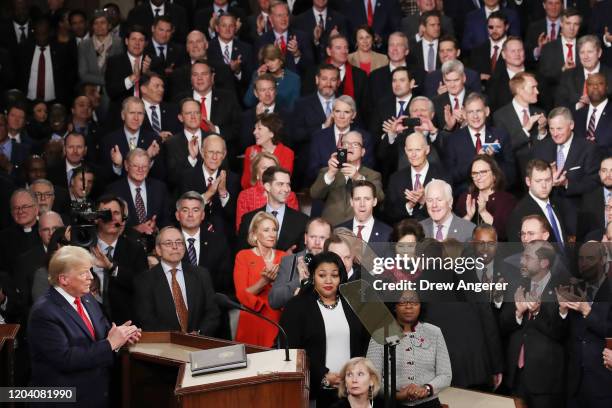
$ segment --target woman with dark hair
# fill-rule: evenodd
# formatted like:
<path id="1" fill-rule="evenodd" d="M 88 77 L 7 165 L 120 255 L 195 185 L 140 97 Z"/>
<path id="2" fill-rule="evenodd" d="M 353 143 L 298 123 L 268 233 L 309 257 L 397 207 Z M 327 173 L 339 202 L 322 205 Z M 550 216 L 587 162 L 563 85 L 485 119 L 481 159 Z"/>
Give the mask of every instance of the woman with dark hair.
<path id="1" fill-rule="evenodd" d="M 348 62 L 353 66 L 361 69 L 369 75 L 370 73 L 378 68 L 388 65 L 389 61 L 387 56 L 378 52 L 372 51 L 375 36 L 373 30 L 367 24 L 358 27 L 356 31 L 356 51 L 348 55 Z"/>
<path id="2" fill-rule="evenodd" d="M 425 238 L 424 230 L 421 224 L 414 219 L 404 219 L 393 226 L 392 232 L 390 236 L 390 242 L 396 244 L 389 249 L 395 255 L 414 257 L 416 252 L 417 243 L 422 242 Z M 381 274 L 381 279 L 390 282 L 397 282 L 401 280 L 413 280 L 419 278 L 420 272 L 410 269 L 394 268 L 392 269 L 387 269 Z"/>
<path id="3" fill-rule="evenodd" d="M 424 408 L 436 408 L 441 406 L 437 396 L 441 391 L 450 386 L 452 375 L 450 360 L 445 340 L 439 327 L 420 321 L 421 302 L 416 292 L 412 291 L 404 291 L 393 306 L 393 310 L 397 321 L 405 334 L 396 350 L 396 398 L 401 406 L 412 406 Z M 383 368 L 383 346 L 371 339 L 369 346 L 367 356 L 381 373 Z"/>
<path id="4" fill-rule="evenodd" d="M 347 282 L 347 273 L 340 257 L 333 252 L 323 252 L 314 256 L 308 266 L 310 276 L 309 283 L 294 297 L 287 303 L 280 322 L 287 332 L 290 348 L 304 348 L 310 362 L 310 398 L 316 400 L 317 408 L 325 408 L 337 400 L 337 388 L 342 380 L 339 374 L 345 363 L 355 356 L 364 356 L 367 337 L 361 324 L 347 302 L 338 290 L 340 284 Z"/>
<path id="5" fill-rule="evenodd" d="M 283 122 L 279 114 L 273 113 L 266 113 L 258 115 L 253 133 L 255 137 L 256 144 L 248 147 L 245 152 L 244 157 L 243 171 L 241 181 L 242 188 L 246 189 L 252 186 L 251 181 L 251 162 L 255 156 L 263 151 L 273 154 L 278 160 L 280 166 L 292 173 L 293 169 L 294 156 L 294 152 L 281 142 L 281 136 L 283 129 Z"/>
<path id="6" fill-rule="evenodd" d="M 506 241 L 506 226 L 509 216 L 516 204 L 516 200 L 514 196 L 504 190 L 504 175 L 496 161 L 490 155 L 482 154 L 474 157 L 471 166 L 471 175 L 468 192 L 461 194 L 456 202 L 455 213 L 459 216 L 478 225 L 483 224 L 493 225 L 498 235 L 498 241 Z"/>
<path id="7" fill-rule="evenodd" d="M 271 74 L 274 78 L 276 82 L 276 98 L 275 103 L 285 107 L 291 110 L 295 101 L 299 97 L 300 93 L 301 84 L 299 75 L 290 70 L 285 69 L 285 58 L 280 49 L 273 44 L 269 44 L 262 47 L 259 53 L 259 61 L 261 65 L 254 73 L 250 84 L 243 101 L 245 106 L 249 108 L 254 106 L 259 102 L 254 93 L 255 81 L 258 76 L 267 73 Z"/>

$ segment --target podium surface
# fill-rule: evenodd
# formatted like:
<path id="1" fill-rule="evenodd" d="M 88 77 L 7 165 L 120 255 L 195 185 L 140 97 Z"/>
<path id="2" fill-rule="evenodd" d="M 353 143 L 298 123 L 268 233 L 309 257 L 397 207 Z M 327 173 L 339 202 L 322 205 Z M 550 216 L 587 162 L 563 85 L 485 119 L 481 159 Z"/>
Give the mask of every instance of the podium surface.
<path id="1" fill-rule="evenodd" d="M 231 345 L 237 343 L 224 340 L 173 332 L 145 332 L 140 342 L 130 347 L 123 354 L 123 406 L 176 407 L 216 406 L 225 408 L 240 407 L 270 408 L 281 406 L 308 408 L 309 382 L 307 359 L 303 350 L 290 350 L 291 361 L 285 362 L 284 350 L 272 350 L 257 346 L 246 345 L 248 366 L 244 368 L 223 372 L 192 376 L 189 364 L 189 352 Z"/>

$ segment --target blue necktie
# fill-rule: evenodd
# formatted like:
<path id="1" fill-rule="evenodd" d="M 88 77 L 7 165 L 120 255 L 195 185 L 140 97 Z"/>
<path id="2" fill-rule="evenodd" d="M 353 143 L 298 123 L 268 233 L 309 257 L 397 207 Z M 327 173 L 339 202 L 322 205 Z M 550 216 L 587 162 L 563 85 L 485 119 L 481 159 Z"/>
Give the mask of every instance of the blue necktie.
<path id="1" fill-rule="evenodd" d="M 563 240 L 562 240 L 561 236 L 551 204 L 550 205 L 550 201 L 546 206 L 547 210 L 549 223 L 550 223 L 557 242 L 562 246 L 564 246 Z"/>
<path id="2" fill-rule="evenodd" d="M 187 241 L 189 242 L 188 251 L 188 256 L 191 264 L 197 266 L 197 258 L 196 251 L 194 245 L 195 239 L 193 238 L 188 238 Z"/>
<path id="3" fill-rule="evenodd" d="M 398 101 L 399 107 L 398 114 L 397 116 L 399 117 L 403 115 L 405 111 L 404 108 L 406 102 L 404 101 Z"/>

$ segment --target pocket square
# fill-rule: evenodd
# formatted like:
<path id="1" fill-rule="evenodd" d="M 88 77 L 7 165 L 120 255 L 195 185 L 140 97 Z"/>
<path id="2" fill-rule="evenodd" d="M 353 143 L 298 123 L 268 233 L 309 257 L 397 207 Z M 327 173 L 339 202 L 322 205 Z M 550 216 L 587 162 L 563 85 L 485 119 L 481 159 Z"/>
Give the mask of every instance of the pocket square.
<path id="1" fill-rule="evenodd" d="M 571 171 L 576 170 L 581 168 L 581 166 L 576 166 L 571 168 L 567 171 Z"/>

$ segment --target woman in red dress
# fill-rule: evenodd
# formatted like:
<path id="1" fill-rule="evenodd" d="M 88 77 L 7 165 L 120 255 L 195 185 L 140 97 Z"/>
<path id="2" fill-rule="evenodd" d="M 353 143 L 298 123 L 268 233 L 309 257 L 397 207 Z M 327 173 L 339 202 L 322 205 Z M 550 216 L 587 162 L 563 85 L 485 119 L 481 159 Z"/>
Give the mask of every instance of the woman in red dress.
<path id="1" fill-rule="evenodd" d="M 281 312 L 271 308 L 268 302 L 268 295 L 277 276 L 281 258 L 286 254 L 275 248 L 279 226 L 276 218 L 268 213 L 261 211 L 254 216 L 249 227 L 248 242 L 253 248 L 242 250 L 236 254 L 234 273 L 234 281 L 237 297 L 241 304 L 276 322 L 280 320 Z M 248 313 L 240 312 L 235 341 L 267 347 L 271 347 L 277 335 L 277 328 Z"/>
<path id="2" fill-rule="evenodd" d="M 248 147 L 245 152 L 243 170 L 241 182 L 242 189 L 246 189 L 254 185 L 251 181 L 251 162 L 255 156 L 263 151 L 270 153 L 277 157 L 280 165 L 291 173 L 293 172 L 294 153 L 291 149 L 284 145 L 280 141 L 280 136 L 283 126 L 282 120 L 278 114 L 274 113 L 265 113 L 258 116 L 253 133 L 255 137 L 256 144 Z"/>

